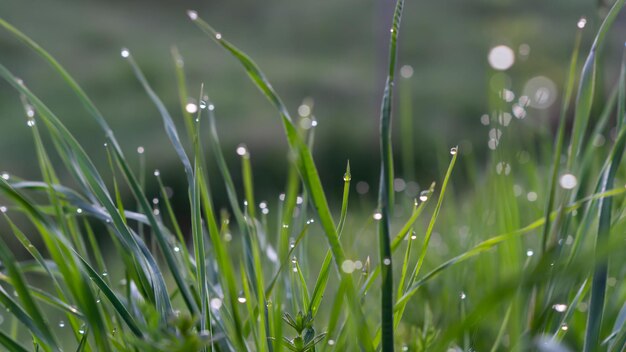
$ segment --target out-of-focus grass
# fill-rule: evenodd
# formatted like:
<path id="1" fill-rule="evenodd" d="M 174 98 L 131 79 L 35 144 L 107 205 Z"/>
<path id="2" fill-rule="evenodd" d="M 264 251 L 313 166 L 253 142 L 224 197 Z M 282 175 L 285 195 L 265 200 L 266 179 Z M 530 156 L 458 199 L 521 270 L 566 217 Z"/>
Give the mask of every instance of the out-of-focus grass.
<path id="1" fill-rule="evenodd" d="M 153 88 L 153 73 L 138 66 L 139 59 L 123 48 L 121 54 L 160 115 L 148 125 L 164 127 L 167 137 L 157 142 L 172 149 L 182 169 L 147 171 L 144 158 L 152 149 L 127 152 L 91 99 L 55 58 L 3 19 L 0 26 L 47 61 L 89 119 L 97 125 L 106 162 L 97 163 L 49 106 L 6 66 L 0 64 L 0 75 L 18 93 L 34 143 L 41 182 L 27 181 L 10 172 L 0 177 L 0 190 L 7 205 L 0 208 L 9 230 L 1 235 L 4 243 L 15 238 L 28 253 L 30 259 L 20 260 L 3 244 L 0 301 L 8 310 L 0 330 L 0 344 L 11 350 L 137 350 L 156 351 L 222 350 L 299 351 L 328 350 L 469 350 L 622 351 L 625 345 L 626 269 L 623 254 L 625 176 L 621 161 L 626 139 L 624 120 L 624 62 L 613 94 L 598 93 L 601 51 L 610 46 L 606 38 L 625 1 L 617 1 L 594 34 L 593 47 L 575 44 L 576 23 L 570 23 L 572 61 L 558 66 L 567 79 L 556 144 L 549 124 L 532 118 L 535 109 L 557 92 L 547 83 L 521 92 L 504 72 L 488 71 L 487 112 L 481 119 L 491 151 L 484 171 L 471 153 L 443 141 L 430 152 L 437 161 L 433 174 L 440 174 L 431 187 L 416 191 L 408 181 L 394 177 L 391 126 L 397 43 L 403 1 L 397 2 L 392 29 L 387 81 L 381 111 L 381 160 L 370 158 L 368 165 L 380 170 L 379 204 L 351 195 L 357 172 L 350 166 L 335 171 L 344 175 L 341 208 L 328 202 L 328 190 L 314 159 L 320 134 L 310 101 L 305 101 L 294 116 L 259 66 L 231 42 L 229 34 L 215 30 L 194 11 L 187 12 L 190 19 L 237 63 L 275 109 L 273 124 L 283 126 L 288 154 L 285 164 L 286 182 L 275 181 L 284 193 L 260 202 L 253 150 L 243 145 L 236 147 L 242 167 L 230 168 L 226 158 L 234 152 L 222 144 L 220 105 L 206 93 L 214 82 L 194 86 L 179 49 L 172 50 L 181 114 L 172 114 Z M 181 179 L 186 191 L 169 195 L 164 174 Z M 213 191 L 224 188 L 229 208 L 216 208 Z M 458 191 L 453 173 L 468 177 L 469 191 Z M 415 118 L 414 126 L 428 130 L 428 118 Z M 62 186 L 61 171 L 72 176 L 71 187 Z M 159 196 L 150 195 L 146 183 L 158 184 Z M 567 125 L 568 109 L 574 110 L 571 131 Z M 123 199 L 123 189 L 129 189 L 134 201 Z M 595 110 L 605 111 L 596 122 L 592 117 Z M 416 110 L 406 100 L 404 114 Z M 361 194 L 365 184 L 354 186 Z M 409 79 L 406 71 L 397 79 Z"/>

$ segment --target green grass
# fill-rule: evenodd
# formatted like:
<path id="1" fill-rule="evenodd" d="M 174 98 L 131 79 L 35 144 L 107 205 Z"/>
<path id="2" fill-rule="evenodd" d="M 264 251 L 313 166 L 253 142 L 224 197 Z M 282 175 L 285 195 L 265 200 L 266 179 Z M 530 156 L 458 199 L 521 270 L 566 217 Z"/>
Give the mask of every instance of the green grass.
<path id="1" fill-rule="evenodd" d="M 595 92 L 600 68 L 597 60 L 605 38 L 626 0 L 618 0 L 600 26 L 582 69 L 578 67 L 582 30 L 576 32 L 565 85 L 556 142 L 547 134 L 528 140 L 518 130 L 532 129 L 520 120 L 503 122 L 502 114 L 513 107 L 498 96 L 505 86 L 490 92 L 491 128 L 497 128 L 497 143 L 486 170 L 478 171 L 470 153 L 451 145 L 434 152 L 446 167 L 441 177 L 415 199 L 395 185 L 392 132 L 396 59 L 403 0 L 397 1 L 390 36 L 388 73 L 380 113 L 380 161 L 371 160 L 381 174 L 377 205 L 361 199 L 355 210 L 350 163 L 345 168 L 341 209 L 334 215 L 335 204 L 330 205 L 313 158 L 315 119 L 310 113 L 293 116 L 256 63 L 194 12 L 187 12 L 192 22 L 218 46 L 231 55 L 276 110 L 288 145 L 287 181 L 277 202 L 256 202 L 252 151 L 241 145 L 236 151 L 241 160 L 241 185 L 236 184 L 219 141 L 217 108 L 200 87 L 188 87 L 183 59 L 175 47 L 172 52 L 185 134 L 179 133 L 176 122 L 127 48 L 121 54 L 157 109 L 167 137 L 181 163 L 187 188 L 188 210 L 175 209 L 159 172 L 154 170 L 155 181 L 147 180 L 142 156 L 127 155 L 101 113 L 71 75 L 48 52 L 2 18 L 0 26 L 38 54 L 68 86 L 101 129 L 108 165 L 96 165 L 56 113 L 0 62 L 0 75 L 18 94 L 31 130 L 42 181 L 31 181 L 7 174 L 0 178 L 5 231 L 0 238 L 0 301 L 6 309 L 0 331 L 0 344 L 9 350 L 144 351 L 335 351 L 545 350 L 624 351 L 626 344 L 626 264 L 623 259 L 626 224 L 623 152 L 626 145 L 624 60 L 614 94 L 604 102 Z M 229 210 L 217 210 L 210 191 L 216 187 L 225 187 Z M 470 190 L 455 190 L 455 170 L 460 169 L 472 179 Z M 17 242 L 29 255 L 18 259 L 10 247 Z M 72 175 L 72 188 L 61 184 L 60 171 Z M 197 88 L 197 110 L 187 109 L 187 103 Z M 574 108 L 573 130 L 567 132 L 568 109 Z M 590 116 L 594 105 L 605 111 L 597 121 Z M 148 184 L 156 184 L 159 196 L 150 200 Z M 222 180 L 208 179 L 214 162 Z M 599 134 L 607 136 L 604 146 L 591 141 Z M 411 113 L 410 102 L 402 101 L 404 114 Z M 134 197 L 134 205 L 125 200 L 125 189 Z M 592 135 L 586 131 L 595 122 Z"/>

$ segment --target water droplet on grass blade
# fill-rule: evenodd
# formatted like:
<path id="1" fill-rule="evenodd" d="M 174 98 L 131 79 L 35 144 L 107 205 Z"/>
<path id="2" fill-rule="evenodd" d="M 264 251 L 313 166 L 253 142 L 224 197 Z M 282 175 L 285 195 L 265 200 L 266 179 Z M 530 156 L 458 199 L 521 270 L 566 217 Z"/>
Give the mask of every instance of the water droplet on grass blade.
<path id="1" fill-rule="evenodd" d="M 554 310 L 561 313 L 566 311 L 567 309 L 567 305 L 565 304 L 554 304 L 552 307 Z"/>
<path id="2" fill-rule="evenodd" d="M 8 180 L 10 179 L 10 175 L 8 173 L 4 172 L 4 174 L 3 172 L 1 176 L 4 180 Z"/>
<path id="3" fill-rule="evenodd" d="M 122 58 L 128 58 L 130 55 L 130 53 L 128 49 L 126 48 L 122 48 L 120 54 Z"/>
<path id="4" fill-rule="evenodd" d="M 458 146 L 454 146 L 456 147 L 452 147 L 450 150 L 450 154 L 452 155 L 456 155 L 458 152 Z"/>
<path id="5" fill-rule="evenodd" d="M 62 319 L 61 322 L 60 320 L 58 326 L 62 328 L 65 327 L 65 323 Z"/>
<path id="6" fill-rule="evenodd" d="M 158 169 L 154 170 L 154 174 L 153 172 L 154 176 L 158 177 L 159 175 L 160 177 L 160 171 Z"/>
<path id="7" fill-rule="evenodd" d="M 221 33 L 217 33 L 216 32 L 215 37 L 217 40 L 221 40 L 222 38 L 222 37 Z"/>
<path id="8" fill-rule="evenodd" d="M 244 297 L 239 297 L 238 300 L 239 303 L 246 303 L 247 299 Z"/>
<path id="9" fill-rule="evenodd" d="M 248 152 L 246 147 L 245 144 L 241 144 L 237 147 L 236 152 L 237 154 L 241 156 L 245 156 Z"/>
<path id="10" fill-rule="evenodd" d="M 378 212 L 375 212 L 373 215 L 374 220 L 378 220 L 377 221 L 382 219 L 382 213 Z"/>
<path id="11" fill-rule="evenodd" d="M 384 258 L 383 263 L 383 264 L 387 266 L 391 265 L 391 259 L 389 258 Z"/>
<path id="12" fill-rule="evenodd" d="M 199 104 L 200 109 L 205 109 L 207 107 L 207 103 L 205 101 L 201 100 Z"/>
<path id="13" fill-rule="evenodd" d="M 144 147 L 143 146 L 139 146 L 137 149 L 137 153 L 139 154 L 143 154 L 145 151 Z"/>
<path id="14" fill-rule="evenodd" d="M 0 212 L 5 213 L 6 213 L 8 209 L 7 208 L 6 206 L 0 206 Z"/>
<path id="15" fill-rule="evenodd" d="M 530 257 L 534 255 L 534 252 L 532 250 L 528 250 L 526 253 L 527 257 Z"/>
<path id="16" fill-rule="evenodd" d="M 186 103 L 185 109 L 188 113 L 192 114 L 197 112 L 198 108 L 198 106 L 196 104 L 192 103 L 188 103 L 187 105 Z"/>
<path id="17" fill-rule="evenodd" d="M 583 29 L 586 25 L 587 21 L 585 17 L 581 17 L 577 23 L 577 27 L 580 29 Z"/>
<path id="18" fill-rule="evenodd" d="M 429 190 L 425 190 L 421 192 L 420 193 L 419 200 L 423 202 L 427 201 L 430 194 L 430 192 Z"/>
<path id="19" fill-rule="evenodd" d="M 198 19 L 198 15 L 196 11 L 192 10 L 188 10 L 187 12 L 187 16 L 193 21 L 197 20 Z"/>
<path id="20" fill-rule="evenodd" d="M 212 309 L 217 310 L 218 310 L 221 308 L 222 304 L 222 300 L 218 298 L 212 298 L 210 301 L 210 305 Z"/>
<path id="21" fill-rule="evenodd" d="M 461 292 L 460 297 L 462 300 L 465 300 L 467 296 L 466 295 L 464 292 Z"/>
<path id="22" fill-rule="evenodd" d="M 35 124 L 35 120 L 33 119 L 29 119 L 27 122 L 27 126 L 29 127 L 33 127 Z"/>

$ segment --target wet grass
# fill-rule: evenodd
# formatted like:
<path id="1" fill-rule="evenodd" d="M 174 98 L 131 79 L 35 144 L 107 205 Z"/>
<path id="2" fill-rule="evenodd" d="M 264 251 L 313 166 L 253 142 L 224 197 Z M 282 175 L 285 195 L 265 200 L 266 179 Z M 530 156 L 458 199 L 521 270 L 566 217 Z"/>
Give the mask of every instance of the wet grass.
<path id="1" fill-rule="evenodd" d="M 621 158 L 626 144 L 624 61 L 614 93 L 604 101 L 597 98 L 598 52 L 625 0 L 618 0 L 599 28 L 589 53 L 579 47 L 584 25 L 573 35 L 571 63 L 562 67 L 568 73 L 555 143 L 549 134 L 525 141 L 516 131 L 530 128 L 521 121 L 534 110 L 526 104 L 532 97 L 509 98 L 508 86 L 495 87 L 485 123 L 489 128 L 493 152 L 485 170 L 478 171 L 470 152 L 454 145 L 437 152 L 442 164 L 442 178 L 417 194 L 405 189 L 406 182 L 394 176 L 392 127 L 397 45 L 403 1 L 396 3 L 389 48 L 389 69 L 380 112 L 380 161 L 372 160 L 372 167 L 381 167 L 377 204 L 361 201 L 359 211 L 353 211 L 352 172 L 347 161 L 340 211 L 334 214 L 320 179 L 313 155 L 316 120 L 308 104 L 294 117 L 255 62 L 191 10 L 187 15 L 216 45 L 228 52 L 275 108 L 289 148 L 286 190 L 276 202 L 256 201 L 251 150 L 239 145 L 241 184 L 235 182 L 226 161 L 231 154 L 220 149 L 217 109 L 201 87 L 188 88 L 182 55 L 172 49 L 180 102 L 180 113 L 172 116 L 127 48 L 120 53 L 156 107 L 168 140 L 181 162 L 187 190 L 188 217 L 180 218 L 158 170 L 153 171 L 154 182 L 146 180 L 147 169 L 135 167 L 137 155 L 126 155 L 100 111 L 64 67 L 36 43 L 1 18 L 0 26 L 36 52 L 74 93 L 101 130 L 108 165 L 96 165 L 59 117 L 8 69 L 0 64 L 0 76 L 18 92 L 36 149 L 41 181 L 28 181 L 7 173 L 0 178 L 0 190 L 7 205 L 0 208 L 9 230 L 0 237 L 0 301 L 5 307 L 0 342 L 7 350 L 189 351 L 193 350 L 242 351 L 406 350 L 410 351 L 531 350 L 623 351 L 626 344 L 626 269 L 623 234 L 626 229 L 624 171 Z M 216 210 L 211 193 L 212 187 L 224 187 L 228 196 L 229 210 Z M 454 190 L 454 175 L 459 169 L 472 180 L 469 191 Z M 7 242 L 16 240 L 30 255 L 18 261 Z M 72 175 L 74 187 L 61 186 L 60 169 Z M 220 170 L 221 180 L 209 180 L 210 160 Z M 602 105 L 604 112 L 599 119 L 591 119 L 592 105 Z M 159 196 L 149 198 L 146 183 L 156 183 Z M 183 116 L 185 134 L 177 131 L 175 115 Z M 405 127 L 411 102 L 402 101 Z M 571 132 L 567 127 L 568 110 L 575 112 Z M 123 189 L 133 194 L 134 205 L 124 201 Z M 582 69 L 578 64 L 580 55 L 586 57 Z M 420 117 L 411 122 L 420 127 Z M 595 143 L 601 135 L 606 143 Z"/>

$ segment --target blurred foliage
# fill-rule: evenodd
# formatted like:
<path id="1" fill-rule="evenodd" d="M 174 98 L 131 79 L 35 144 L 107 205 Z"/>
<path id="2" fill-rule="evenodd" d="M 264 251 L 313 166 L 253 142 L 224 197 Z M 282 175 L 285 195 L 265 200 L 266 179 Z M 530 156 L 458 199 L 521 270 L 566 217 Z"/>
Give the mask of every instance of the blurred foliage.
<path id="1" fill-rule="evenodd" d="M 261 197 L 275 194 L 284 177 L 286 148 L 275 112 L 232 62 L 189 23 L 184 10 L 194 8 L 227 37 L 256 58 L 293 112 L 306 96 L 315 102 L 314 113 L 319 122 L 315 152 L 322 179 L 334 195 L 340 194 L 342 169 L 350 158 L 355 179 L 375 184 L 378 174 L 370 160 L 378 151 L 377 138 L 379 101 L 385 75 L 386 48 L 391 6 L 384 6 L 384 1 L 355 1 L 312 2 L 287 0 L 257 1 L 67 1 L 8 0 L 0 3 L 0 15 L 45 46 L 60 62 L 67 66 L 107 117 L 126 151 L 145 146 L 148 170 L 156 168 L 166 171 L 177 165 L 175 154 L 166 141 L 155 109 L 119 56 L 120 47 L 130 48 L 156 90 L 175 117 L 180 116 L 170 47 L 175 44 L 184 56 L 191 88 L 202 84 L 216 106 L 221 139 L 229 162 L 235 167 L 235 145 L 244 142 L 253 150 L 252 160 Z M 594 28 L 603 7 L 599 2 L 578 0 L 538 1 L 487 0 L 474 1 L 406 2 L 404 31 L 400 38 L 400 65 L 412 65 L 414 72 L 409 85 L 413 104 L 416 181 L 425 184 L 439 175 L 433 174 L 436 155 L 461 141 L 465 150 L 474 150 L 480 161 L 487 149 L 487 129 L 478 122 L 485 110 L 490 74 L 486 58 L 489 48 L 500 43 L 516 49 L 525 43 L 531 48 L 528 56 L 518 56 L 516 64 L 508 71 L 511 90 L 520 93 L 526 80 L 539 74 L 550 78 L 561 88 L 576 22 L 584 14 Z M 0 59 L 45 99 L 80 139 L 97 162 L 106 162 L 97 126 L 87 119 L 79 103 L 44 63 L 4 32 L 0 36 Z M 27 177 L 37 175 L 33 163 L 28 162 L 34 155 L 18 99 L 4 82 L 0 83 L 0 169 Z M 529 111 L 528 123 L 555 125 L 558 102 L 546 111 Z M 162 172 L 175 191 L 183 190 L 180 175 Z M 607 59 L 617 61 L 619 45 L 607 45 Z M 622 18 L 613 33 L 624 33 L 625 24 Z M 218 204 L 225 204 L 225 194 L 216 193 Z M 587 34 L 582 48 L 588 47 L 591 37 Z"/>

